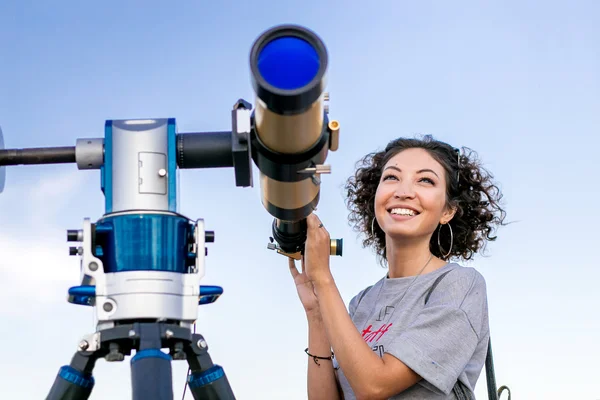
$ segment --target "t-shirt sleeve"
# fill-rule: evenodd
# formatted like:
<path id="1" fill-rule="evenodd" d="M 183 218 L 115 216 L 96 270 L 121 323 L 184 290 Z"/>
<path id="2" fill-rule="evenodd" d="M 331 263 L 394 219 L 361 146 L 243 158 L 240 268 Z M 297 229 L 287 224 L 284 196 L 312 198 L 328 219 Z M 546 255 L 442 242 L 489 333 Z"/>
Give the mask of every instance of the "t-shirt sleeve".
<path id="1" fill-rule="evenodd" d="M 357 307 L 358 301 L 359 296 L 357 295 L 350 300 L 348 308 L 348 311 L 351 318 L 353 317 Z"/>
<path id="2" fill-rule="evenodd" d="M 370 286 L 362 290 L 350 300 L 348 308 L 349 314 L 351 318 L 353 318 L 359 303 L 366 294 L 372 287 L 373 286 Z"/>
<path id="3" fill-rule="evenodd" d="M 408 327 L 402 327 L 386 348 L 386 352 L 399 359 L 423 378 L 420 384 L 438 394 L 449 394 L 460 375 L 472 357 L 478 344 L 481 331 L 482 316 L 487 308 L 485 284 L 484 278 L 472 268 L 460 272 L 450 280 L 451 272 L 435 289 L 425 307 Z"/>

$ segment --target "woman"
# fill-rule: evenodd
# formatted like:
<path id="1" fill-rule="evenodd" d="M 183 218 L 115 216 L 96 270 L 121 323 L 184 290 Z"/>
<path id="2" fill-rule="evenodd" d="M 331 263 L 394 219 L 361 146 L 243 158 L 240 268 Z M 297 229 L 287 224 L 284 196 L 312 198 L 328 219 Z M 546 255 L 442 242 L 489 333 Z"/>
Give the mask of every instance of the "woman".
<path id="1" fill-rule="evenodd" d="M 290 270 L 308 319 L 308 399 L 455 399 L 464 397 L 460 392 L 474 399 L 473 390 L 485 362 L 489 333 L 485 279 L 475 269 L 447 261 L 452 258 L 470 259 L 484 247 L 486 241 L 496 239 L 491 235 L 494 225 L 503 224 L 504 210 L 499 206 L 500 192 L 474 158 L 427 135 L 423 140 L 403 138 L 390 142 L 384 151 L 367 155 L 354 176 L 347 183 L 348 200 L 355 229 L 365 235 L 364 245 L 372 245 L 388 269 L 387 275 L 352 298 L 347 311 L 329 268 L 329 233 L 314 213 L 308 219 L 308 232 L 301 273 L 290 258 Z"/>

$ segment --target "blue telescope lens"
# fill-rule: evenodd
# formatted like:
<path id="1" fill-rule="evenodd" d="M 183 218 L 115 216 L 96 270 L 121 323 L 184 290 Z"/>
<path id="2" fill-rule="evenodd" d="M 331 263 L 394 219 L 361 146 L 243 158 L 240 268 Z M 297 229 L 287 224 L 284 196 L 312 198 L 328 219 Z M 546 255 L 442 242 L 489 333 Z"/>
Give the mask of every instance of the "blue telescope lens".
<path id="1" fill-rule="evenodd" d="M 268 43 L 258 55 L 257 64 L 260 73 L 267 83 L 276 88 L 283 90 L 292 90 L 302 88 L 311 82 L 319 72 L 320 62 L 318 54 L 314 47 L 304 40 L 296 37 L 280 37 Z"/>

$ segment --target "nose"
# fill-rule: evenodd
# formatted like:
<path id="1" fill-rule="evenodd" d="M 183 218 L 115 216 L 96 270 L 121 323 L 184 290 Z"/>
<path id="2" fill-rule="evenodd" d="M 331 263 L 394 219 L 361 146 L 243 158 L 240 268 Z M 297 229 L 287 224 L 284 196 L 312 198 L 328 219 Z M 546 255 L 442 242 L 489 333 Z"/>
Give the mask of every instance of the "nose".
<path id="1" fill-rule="evenodd" d="M 415 193 L 414 186 L 409 182 L 404 181 L 406 182 L 399 181 L 395 188 L 394 194 L 394 198 L 395 197 L 400 199 L 413 198 L 415 197 Z"/>

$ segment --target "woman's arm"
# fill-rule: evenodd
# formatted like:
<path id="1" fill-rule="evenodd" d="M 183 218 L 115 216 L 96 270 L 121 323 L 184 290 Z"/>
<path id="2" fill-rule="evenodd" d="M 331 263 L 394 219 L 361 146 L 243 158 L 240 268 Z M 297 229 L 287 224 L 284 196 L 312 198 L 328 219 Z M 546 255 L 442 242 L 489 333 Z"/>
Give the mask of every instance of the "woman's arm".
<path id="1" fill-rule="evenodd" d="M 308 353 L 321 357 L 328 357 L 331 353 L 331 346 L 325 333 L 323 322 L 319 311 L 319 307 L 312 282 L 310 282 L 306 274 L 304 260 L 302 260 L 300 273 L 297 269 L 294 260 L 290 257 L 289 262 L 290 272 L 293 278 L 300 299 L 306 314 L 308 323 Z M 307 386 L 308 396 L 310 400 L 328 399 L 337 400 L 340 398 L 335 377 L 335 374 L 331 360 L 318 360 L 319 366 L 315 363 L 313 358 L 308 358 Z"/>
<path id="2" fill-rule="evenodd" d="M 363 339 L 350 318 L 337 288 L 333 280 L 327 281 L 323 280 L 314 282 L 322 317 L 323 325 L 334 352 L 337 360 L 357 399 L 386 399 L 405 390 L 419 381 L 421 377 L 399 360 L 386 353 L 381 359 Z"/>
<path id="3" fill-rule="evenodd" d="M 318 359 L 316 364 L 313 358 L 308 356 L 307 386 L 308 400 L 315 400 L 321 399 L 332 400 L 339 400 L 340 396 L 337 385 L 332 360 L 326 360 Z M 331 347 L 324 328 L 323 321 L 319 313 L 307 314 L 308 322 L 308 353 L 321 357 L 328 357 L 331 353 Z"/>
<path id="4" fill-rule="evenodd" d="M 421 377 L 396 358 L 386 353 L 381 359 L 363 339 L 360 333 L 356 328 L 349 315 L 331 274 L 329 267 L 330 238 L 328 233 L 321 224 L 317 216 L 313 213 L 307 219 L 308 228 L 305 255 L 305 265 L 307 277 L 313 284 L 318 303 L 323 326 L 328 340 L 335 354 L 337 360 L 357 399 L 386 399 L 405 390 L 419 381 Z"/>

